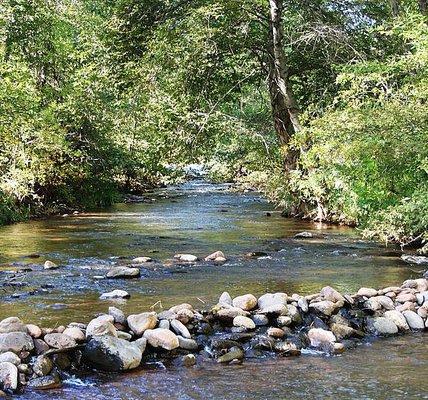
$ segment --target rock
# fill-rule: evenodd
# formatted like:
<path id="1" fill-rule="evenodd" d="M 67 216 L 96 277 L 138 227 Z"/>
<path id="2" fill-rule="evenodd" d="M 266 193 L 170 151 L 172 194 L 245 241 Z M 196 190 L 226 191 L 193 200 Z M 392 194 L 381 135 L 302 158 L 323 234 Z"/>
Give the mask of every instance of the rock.
<path id="1" fill-rule="evenodd" d="M 172 330 L 173 330 L 177 333 L 176 334 L 183 336 L 185 338 L 191 338 L 191 335 L 189 331 L 184 324 L 177 320 L 171 320 L 170 323 Z"/>
<path id="2" fill-rule="evenodd" d="M 60 388 L 62 385 L 58 375 L 54 374 L 56 375 L 50 375 L 36 378 L 32 379 L 28 382 L 28 387 L 38 390 L 48 390 L 58 388 Z"/>
<path id="3" fill-rule="evenodd" d="M 182 357 L 182 359 L 183 365 L 186 367 L 190 367 L 196 364 L 196 357 L 192 354 L 188 354 Z"/>
<path id="4" fill-rule="evenodd" d="M 45 376 L 49 374 L 52 371 L 53 365 L 52 361 L 47 357 L 42 355 L 42 356 L 37 357 L 32 367 L 34 372 L 37 376 Z"/>
<path id="5" fill-rule="evenodd" d="M 336 338 L 333 332 L 319 328 L 311 328 L 308 333 L 308 337 L 310 341 L 311 346 L 316 347 L 321 347 L 325 345 L 331 345 L 336 342 Z"/>
<path id="6" fill-rule="evenodd" d="M 297 304 L 299 308 L 303 311 L 301 312 L 307 313 L 309 309 L 309 305 L 307 300 L 303 297 L 302 297 L 298 300 Z"/>
<path id="7" fill-rule="evenodd" d="M 49 347 L 43 340 L 39 339 L 34 339 L 34 344 L 37 356 L 43 353 L 44 353 L 49 350 Z"/>
<path id="8" fill-rule="evenodd" d="M 57 353 L 59 354 L 54 354 L 53 357 L 54 364 L 60 369 L 58 370 L 64 371 L 70 369 L 71 365 L 71 362 L 69 356 L 65 353 Z"/>
<path id="9" fill-rule="evenodd" d="M 0 333 L 20 332 L 24 332 L 27 333 L 27 329 L 26 325 L 24 325 L 20 319 L 16 317 L 8 317 L 10 318 L 3 319 L 0 323 Z"/>
<path id="10" fill-rule="evenodd" d="M 151 346 L 156 348 L 160 347 L 167 350 L 172 350 L 179 347 L 179 342 L 177 337 L 174 333 L 169 330 L 158 328 L 154 329 L 149 329 L 144 332 L 144 336 L 148 342 Z"/>
<path id="11" fill-rule="evenodd" d="M 345 351 L 345 347 L 343 343 L 334 343 L 333 346 L 333 350 L 334 354 L 341 354 Z"/>
<path id="12" fill-rule="evenodd" d="M 114 320 L 114 323 L 118 323 L 124 325 L 127 323 L 126 317 L 123 311 L 115 307 L 112 306 L 108 308 L 108 314 L 112 316 Z"/>
<path id="13" fill-rule="evenodd" d="M 223 292 L 219 299 L 218 304 L 223 305 L 228 305 L 232 306 L 232 299 L 229 293 L 227 292 Z"/>
<path id="14" fill-rule="evenodd" d="M 378 291 L 372 288 L 367 288 L 363 287 L 358 290 L 357 295 L 366 297 L 371 298 L 369 297 L 377 296 L 378 292 Z"/>
<path id="15" fill-rule="evenodd" d="M 219 259 L 226 261 L 226 259 L 224 253 L 220 251 L 217 251 L 211 254 L 206 257 L 205 256 L 205 261 L 216 261 Z"/>
<path id="16" fill-rule="evenodd" d="M 292 316 L 279 316 L 278 318 L 277 316 L 276 322 L 279 327 L 282 327 L 289 326 L 293 321 L 291 317 Z"/>
<path id="17" fill-rule="evenodd" d="M 251 330 L 255 329 L 256 326 L 253 320 L 248 317 L 242 316 L 236 316 L 233 320 L 233 325 L 237 327 L 242 327 L 246 329 Z"/>
<path id="18" fill-rule="evenodd" d="M 77 346 L 76 341 L 71 337 L 67 335 L 60 333 L 52 333 L 44 336 L 44 340 L 49 346 L 53 348 L 59 349 L 72 348 Z"/>
<path id="19" fill-rule="evenodd" d="M 415 294 L 409 293 L 400 293 L 395 299 L 395 301 L 401 303 L 412 302 L 416 302 L 416 298 Z"/>
<path id="20" fill-rule="evenodd" d="M 424 327 L 424 322 L 422 318 L 416 313 L 413 311 L 408 310 L 403 312 L 403 316 L 404 316 L 410 328 L 414 330 L 423 330 L 425 326 Z"/>
<path id="21" fill-rule="evenodd" d="M 131 342 L 108 335 L 102 336 L 94 336 L 86 345 L 83 354 L 83 356 L 86 362 L 97 369 L 114 372 L 132 369 L 138 367 L 142 358 L 142 352 L 138 346 L 132 342 Z"/>
<path id="22" fill-rule="evenodd" d="M 118 336 L 117 337 L 121 339 L 123 339 L 129 341 L 132 339 L 132 335 L 126 332 L 122 331 L 117 331 Z"/>
<path id="23" fill-rule="evenodd" d="M 342 340 L 340 339 L 345 339 L 353 336 L 356 332 L 354 329 L 348 326 L 340 324 L 334 323 L 329 327 L 337 339 Z"/>
<path id="24" fill-rule="evenodd" d="M 219 357 L 217 360 L 218 363 L 228 363 L 234 360 L 242 360 L 244 357 L 244 352 L 241 348 L 237 347 L 231 347 L 227 353 Z"/>
<path id="25" fill-rule="evenodd" d="M 182 304 L 177 305 L 170 308 L 169 311 L 170 311 L 176 314 L 182 310 L 185 309 L 192 311 L 193 311 L 193 306 L 190 304 L 186 303 L 182 303 Z"/>
<path id="26" fill-rule="evenodd" d="M 131 295 L 127 292 L 123 290 L 114 289 L 113 291 L 104 293 L 100 296 L 100 299 L 119 299 L 117 298 L 123 299 L 131 297 L 129 296 Z"/>
<path id="27" fill-rule="evenodd" d="M 198 257 L 194 255 L 190 254 L 177 254 L 173 257 L 176 259 L 177 259 L 182 262 L 196 262 L 198 259 Z"/>
<path id="28" fill-rule="evenodd" d="M 428 264 L 428 257 L 420 256 L 416 256 L 403 254 L 401 257 L 402 260 L 408 263 L 420 265 L 423 264 Z"/>
<path id="29" fill-rule="evenodd" d="M 122 278 L 135 278 L 140 276 L 140 271 L 138 268 L 134 268 L 123 266 L 117 266 L 119 267 L 114 267 L 109 270 L 107 274 L 107 278 L 117 279 Z"/>
<path id="30" fill-rule="evenodd" d="M 300 232 L 294 235 L 294 238 L 298 239 L 307 238 L 313 238 L 314 236 L 311 232 L 303 231 L 305 232 Z"/>
<path id="31" fill-rule="evenodd" d="M 397 333 L 398 332 L 398 328 L 396 324 L 390 319 L 385 317 L 378 317 L 376 318 L 375 318 L 369 322 L 371 326 L 370 330 L 375 332 L 375 334 L 380 335 L 392 335 Z"/>
<path id="32" fill-rule="evenodd" d="M 428 302 L 428 291 L 424 291 L 424 292 L 415 294 L 418 305 L 422 305 L 426 302 Z"/>
<path id="33" fill-rule="evenodd" d="M 141 336 L 148 329 L 154 329 L 158 322 L 158 320 L 155 312 L 146 312 L 139 314 L 133 314 L 128 316 L 127 320 L 129 327 L 137 336 Z"/>
<path id="34" fill-rule="evenodd" d="M 154 260 L 150 257 L 146 257 L 142 256 L 144 257 L 137 257 L 133 259 L 132 258 L 132 263 L 148 263 L 153 261 Z"/>
<path id="35" fill-rule="evenodd" d="M 179 347 L 186 350 L 193 351 L 197 350 L 198 348 L 199 347 L 197 342 L 193 339 L 185 338 L 179 335 L 177 335 L 177 336 L 179 343 Z"/>
<path id="36" fill-rule="evenodd" d="M 232 320 L 237 316 L 247 316 L 250 314 L 240 308 L 235 307 L 231 307 L 229 308 L 223 308 L 219 310 L 218 310 L 216 315 L 218 319 L 225 320 Z"/>
<path id="37" fill-rule="evenodd" d="M 10 362 L 0 362 L 0 384 L 3 390 L 7 390 L 16 391 L 18 384 L 18 370 L 16 366 Z"/>
<path id="38" fill-rule="evenodd" d="M 246 294 L 246 295 L 239 296 L 234 298 L 232 302 L 233 306 L 236 307 L 240 308 L 245 311 L 249 311 L 255 308 L 257 304 L 257 299 L 254 295 L 250 294 Z"/>
<path id="39" fill-rule="evenodd" d="M 309 309 L 312 309 L 318 312 L 327 316 L 331 316 L 334 311 L 335 311 L 336 307 L 335 303 L 331 301 L 327 300 L 322 300 L 324 301 L 314 302 L 309 304 Z"/>
<path id="40" fill-rule="evenodd" d="M 13 352 L 17 354 L 23 351 L 32 351 L 34 348 L 34 343 L 32 338 L 27 333 L 21 332 L 11 332 L 9 333 L 4 333 L 0 334 L 0 353 L 8 352 L 9 351 Z"/>
<path id="41" fill-rule="evenodd" d="M 183 323 L 183 324 L 187 324 L 189 321 L 193 320 L 195 315 L 194 314 L 191 310 L 186 309 L 182 309 L 178 311 L 178 312 L 175 319 L 176 319 Z"/>
<path id="42" fill-rule="evenodd" d="M 260 314 L 256 314 L 252 316 L 251 317 L 254 322 L 256 326 L 264 326 L 268 325 L 269 321 L 268 317 L 266 315 Z"/>
<path id="43" fill-rule="evenodd" d="M 26 326 L 28 334 L 32 337 L 35 338 L 40 338 L 42 334 L 42 330 L 37 325 L 31 324 L 27 324 Z"/>
<path id="44" fill-rule="evenodd" d="M 332 302 L 345 301 L 344 297 L 337 291 L 331 287 L 330 286 L 326 286 L 321 289 L 320 294 L 324 299 Z"/>
<path id="45" fill-rule="evenodd" d="M 0 363 L 7 362 L 11 363 L 17 366 L 21 364 L 21 359 L 14 353 L 9 351 L 1 354 L 0 355 Z"/>
<path id="46" fill-rule="evenodd" d="M 113 317 L 109 315 L 102 315 L 90 321 L 86 329 L 86 337 L 88 338 L 94 336 L 110 335 L 111 336 L 117 337 L 117 331 L 113 324 Z"/>
<path id="47" fill-rule="evenodd" d="M 59 268 L 59 266 L 53 262 L 49 260 L 46 260 L 44 264 L 44 269 L 46 270 L 55 269 Z"/>
<path id="48" fill-rule="evenodd" d="M 165 310 L 157 314 L 158 321 L 159 320 L 168 320 L 175 319 L 177 318 L 177 314 L 169 310 Z"/>
<path id="49" fill-rule="evenodd" d="M 273 305 L 281 304 L 282 305 L 286 305 L 288 297 L 286 293 L 267 293 L 261 296 L 260 296 L 257 303 L 259 308 L 262 309 L 269 307 Z"/>
<path id="50" fill-rule="evenodd" d="M 132 343 L 136 345 L 140 350 L 142 353 L 143 354 L 144 354 L 147 344 L 147 339 L 143 337 L 142 337 L 132 342 Z"/>
<path id="51" fill-rule="evenodd" d="M 75 341 L 80 343 L 81 342 L 85 341 L 85 335 L 82 330 L 76 327 L 68 327 L 70 328 L 66 328 L 63 333 L 64 334 L 70 337 L 75 340 Z"/>
<path id="52" fill-rule="evenodd" d="M 170 329 L 170 324 L 169 320 L 165 319 L 159 321 L 159 326 L 157 327 L 164 329 Z"/>
<path id="53" fill-rule="evenodd" d="M 273 304 L 269 306 L 267 306 L 259 310 L 258 311 L 259 314 L 264 314 L 270 316 L 274 316 L 287 315 L 288 313 L 288 308 L 287 306 L 283 304 L 277 303 L 278 304 Z"/>
<path id="54" fill-rule="evenodd" d="M 384 317 L 389 319 L 393 321 L 396 326 L 401 330 L 408 330 L 410 329 L 405 317 L 404 317 L 402 313 L 396 310 L 390 310 L 385 312 Z"/>
<path id="55" fill-rule="evenodd" d="M 282 329 L 274 327 L 269 327 L 271 328 L 268 328 L 267 332 L 266 332 L 268 336 L 274 337 L 277 338 L 281 338 L 285 336 L 285 332 Z"/>
<path id="56" fill-rule="evenodd" d="M 382 307 L 387 310 L 394 310 L 394 303 L 390 297 L 386 296 L 375 296 L 371 298 L 370 297 L 369 301 L 377 301 L 381 306 Z"/>

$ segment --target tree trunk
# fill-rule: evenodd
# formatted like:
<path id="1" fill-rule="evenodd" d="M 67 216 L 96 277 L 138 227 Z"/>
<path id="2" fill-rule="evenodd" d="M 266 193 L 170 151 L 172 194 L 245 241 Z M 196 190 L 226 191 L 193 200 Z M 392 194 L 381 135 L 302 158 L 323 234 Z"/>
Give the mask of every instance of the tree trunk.
<path id="1" fill-rule="evenodd" d="M 419 0 L 419 8 L 421 13 L 425 15 L 428 15 L 428 0 Z"/>
<path id="2" fill-rule="evenodd" d="M 269 0 L 270 7 L 269 20 L 269 44 L 268 48 L 269 64 L 269 89 L 274 125 L 277 134 L 281 144 L 285 151 L 284 164 L 285 171 L 288 172 L 296 168 L 297 160 L 299 153 L 298 151 L 290 148 L 290 142 L 294 134 L 301 129 L 299 118 L 299 111 L 289 81 L 288 69 L 286 65 L 283 44 L 282 15 L 283 0 Z"/>
<path id="3" fill-rule="evenodd" d="M 391 9 L 393 17 L 397 17 L 399 13 L 399 0 L 390 0 Z"/>

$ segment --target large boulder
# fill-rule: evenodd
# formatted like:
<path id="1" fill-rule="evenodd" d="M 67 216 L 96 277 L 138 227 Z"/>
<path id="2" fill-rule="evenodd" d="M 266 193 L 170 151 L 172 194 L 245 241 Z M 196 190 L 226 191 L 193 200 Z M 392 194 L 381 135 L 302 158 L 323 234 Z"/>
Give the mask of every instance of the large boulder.
<path id="1" fill-rule="evenodd" d="M 389 310 L 384 313 L 384 317 L 385 317 L 393 321 L 398 328 L 399 329 L 404 331 L 410 329 L 405 317 L 404 317 L 402 313 L 396 310 Z"/>
<path id="2" fill-rule="evenodd" d="M 77 346 L 76 341 L 71 337 L 65 334 L 61 333 L 50 333 L 52 334 L 47 334 L 44 336 L 44 340 L 49 346 L 53 348 L 59 349 L 72 348 Z"/>
<path id="3" fill-rule="evenodd" d="M 245 311 L 249 311 L 255 308 L 257 304 L 257 299 L 254 295 L 250 294 L 246 294 L 246 295 L 239 296 L 234 298 L 232 302 L 233 306 L 241 309 Z"/>
<path id="4" fill-rule="evenodd" d="M 0 385 L 3 390 L 11 390 L 13 391 L 17 389 L 18 383 L 18 371 L 17 366 L 9 362 L 0 362 Z"/>
<path id="5" fill-rule="evenodd" d="M 22 322 L 19 318 L 15 317 L 8 317 L 10 318 L 3 319 L 0 323 L 0 333 L 20 332 L 24 332 L 27 333 L 27 329 L 26 325 L 22 323 Z"/>
<path id="6" fill-rule="evenodd" d="M 112 316 L 108 315 L 102 315 L 90 321 L 86 329 L 86 337 L 88 338 L 94 336 L 110 335 L 111 336 L 117 337 L 117 331 L 113 324 L 114 320 Z"/>
<path id="7" fill-rule="evenodd" d="M 68 327 L 64 330 L 63 334 L 68 336 L 72 338 L 77 342 L 81 342 L 85 341 L 85 335 L 83 331 L 80 328 L 76 327 Z"/>
<path id="8" fill-rule="evenodd" d="M 105 371 L 112 371 L 112 372 L 128 370 L 138 367 L 141 361 L 142 353 L 139 347 L 131 342 L 108 335 L 102 336 L 95 336 L 87 343 L 83 352 L 83 356 L 86 362 L 97 369 Z"/>
<path id="9" fill-rule="evenodd" d="M 414 330 L 423 330 L 425 327 L 423 319 L 416 313 L 413 311 L 408 310 L 403 312 L 403 316 L 404 316 L 410 328 Z"/>
<path id="10" fill-rule="evenodd" d="M 286 305 L 287 303 L 287 299 L 288 297 L 286 293 L 282 293 L 280 292 L 278 293 L 267 293 L 259 297 L 258 302 L 258 307 L 261 309 L 271 306 L 275 304 L 279 304 Z"/>
<path id="11" fill-rule="evenodd" d="M 384 335 L 392 335 L 397 333 L 398 332 L 398 328 L 396 324 L 395 324 L 393 320 L 385 317 L 375 317 L 377 318 L 370 319 L 368 322 L 368 327 L 371 332 L 377 335 L 383 336 Z"/>
<path id="12" fill-rule="evenodd" d="M 333 332 L 319 328 L 311 328 L 308 333 L 308 337 L 310 341 L 311 346 L 316 347 L 322 347 L 332 345 L 336 342 L 336 338 Z"/>
<path id="13" fill-rule="evenodd" d="M 126 279 L 129 278 L 135 278 L 140 276 L 140 272 L 139 268 L 134 268 L 123 266 L 117 266 L 119 267 L 114 267 L 109 270 L 107 274 L 107 278 L 117 279 L 122 278 Z"/>
<path id="14" fill-rule="evenodd" d="M 144 336 L 148 342 L 151 346 L 156 348 L 160 347 L 167 350 L 172 350 L 179 347 L 179 341 L 177 337 L 174 333 L 169 330 L 160 328 L 154 329 L 149 329 L 144 332 Z"/>
<path id="15" fill-rule="evenodd" d="M 127 320 L 129 327 L 137 336 L 141 336 L 147 329 L 151 329 L 155 328 L 158 322 L 157 316 L 155 312 L 145 312 L 140 314 L 132 314 L 128 316 Z"/>
<path id="16" fill-rule="evenodd" d="M 315 310 L 317 312 L 327 316 L 331 316 L 336 309 L 336 304 L 329 300 L 324 300 L 322 301 L 314 302 L 309 304 L 309 309 Z"/>
<path id="17" fill-rule="evenodd" d="M 4 333 L 0 334 L 0 353 L 11 351 L 18 354 L 22 351 L 32 351 L 34 348 L 34 343 L 32 338 L 27 333 L 21 332 L 11 332 L 9 333 Z"/>

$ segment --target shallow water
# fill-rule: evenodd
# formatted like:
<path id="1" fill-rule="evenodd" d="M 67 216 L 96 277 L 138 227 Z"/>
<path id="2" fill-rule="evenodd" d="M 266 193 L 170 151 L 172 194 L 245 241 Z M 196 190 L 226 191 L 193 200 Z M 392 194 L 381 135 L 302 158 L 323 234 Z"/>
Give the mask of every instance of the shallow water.
<path id="1" fill-rule="evenodd" d="M 185 185 L 154 192 L 145 203 L 120 204 L 101 212 L 34 221 L 0 228 L 0 278 L 2 282 L 20 282 L 21 286 L 2 286 L 0 318 L 16 314 L 28 322 L 34 322 L 47 326 L 74 321 L 88 321 L 95 313 L 106 311 L 109 305 L 116 304 L 127 312 L 145 311 L 152 306 L 155 310 L 185 301 L 199 308 L 213 304 L 224 289 L 235 295 L 250 292 L 257 295 L 270 291 L 305 294 L 312 293 L 329 284 L 344 292 L 352 292 L 362 286 L 385 287 L 419 275 L 420 268 L 407 265 L 401 261 L 397 250 L 360 240 L 356 231 L 348 228 L 325 226 L 284 218 L 255 193 L 238 194 L 230 192 L 227 186 L 193 182 Z M 172 365 L 164 369 L 148 369 L 118 376 L 85 377 L 82 387 L 71 380 L 59 391 L 37 394 L 24 394 L 25 398 L 138 398 L 215 399 L 250 398 L 259 399 L 282 398 L 427 398 L 428 338 L 426 334 L 378 341 L 334 358 L 305 356 L 295 359 L 279 358 L 247 361 L 243 366 L 220 366 L 206 361 L 189 370 Z M 130 280 L 100 280 L 95 277 L 104 274 L 113 265 L 127 264 L 135 256 L 151 256 L 157 261 L 142 267 L 142 278 Z M 178 265 L 171 260 L 175 253 L 190 253 L 203 257 L 216 250 L 224 251 L 229 261 L 220 267 L 201 262 L 194 265 Z M 125 289 L 132 295 L 128 301 L 99 301 L 100 294 L 117 288 Z M 317 234 L 318 238 L 302 240 L 293 239 L 294 234 L 306 229 Z M 43 271 L 42 264 L 47 258 L 64 266 L 54 271 Z M 255 260 L 244 256 L 251 251 L 263 251 L 268 255 Z M 41 257 L 30 258 L 33 253 Z M 20 272 L 24 268 L 32 270 Z"/>

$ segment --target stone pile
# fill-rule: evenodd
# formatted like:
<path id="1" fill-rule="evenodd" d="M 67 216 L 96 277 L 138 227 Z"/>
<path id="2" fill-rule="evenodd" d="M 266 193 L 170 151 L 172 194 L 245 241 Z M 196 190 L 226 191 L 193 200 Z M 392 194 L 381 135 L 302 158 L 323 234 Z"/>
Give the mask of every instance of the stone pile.
<path id="1" fill-rule="evenodd" d="M 245 357 L 256 357 L 275 353 L 286 356 L 297 356 L 305 348 L 337 355 L 363 340 L 368 340 L 376 336 L 386 336 L 428 329 L 428 273 L 424 277 L 405 281 L 402 285 L 378 290 L 373 288 L 362 288 L 352 295 L 343 294 L 328 286 L 321 289 L 319 293 L 304 296 L 281 293 L 267 293 L 257 298 L 252 294 L 246 294 L 232 298 L 226 291 L 221 295 L 216 305 L 209 310 L 197 310 L 187 303 L 177 305 L 161 312 L 144 312 L 127 316 L 118 308 L 110 306 L 107 314 L 99 315 L 88 323 L 75 322 L 55 328 L 41 328 L 32 324 L 24 324 L 18 317 L 10 317 L 0 321 L 0 387 L 4 392 L 19 393 L 26 387 L 37 389 L 58 388 L 65 373 L 87 369 L 118 372 L 136 368 L 147 361 L 171 359 L 179 359 L 183 366 L 189 367 L 202 360 L 214 360 L 220 363 L 241 363 Z M 215 253 L 212 258 L 223 257 Z"/>

